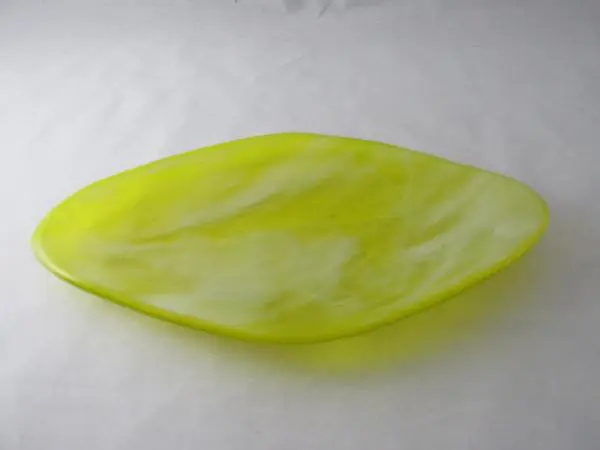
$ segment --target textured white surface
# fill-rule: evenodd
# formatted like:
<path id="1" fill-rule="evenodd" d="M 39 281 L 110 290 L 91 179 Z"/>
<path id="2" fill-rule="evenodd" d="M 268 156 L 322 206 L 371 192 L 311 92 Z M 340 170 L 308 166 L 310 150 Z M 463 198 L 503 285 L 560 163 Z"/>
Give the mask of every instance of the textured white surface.
<path id="1" fill-rule="evenodd" d="M 265 10 L 273 10 L 291 12 L 295 12 L 307 9 L 317 11 L 319 15 L 322 15 L 330 9 L 338 9 L 345 10 L 353 7 L 362 6 L 374 6 L 379 5 L 388 0 L 234 0 L 236 3 L 248 6 L 253 6 L 261 8 Z"/>
<path id="2" fill-rule="evenodd" d="M 594 450 L 600 441 L 600 362 L 598 320 L 600 316 L 600 237 L 598 124 L 600 120 L 600 4 L 596 1 L 392 0 L 370 8 L 331 9 L 318 20 L 309 8 L 289 15 L 225 1 L 129 0 L 32 2 L 0 1 L 0 197 L 2 203 L 0 296 L 0 449 L 217 449 L 381 449 Z M 534 186 L 549 200 L 554 218 L 546 239 L 526 260 L 482 286 L 431 311 L 375 333 L 326 345 L 284 348 L 250 345 L 207 336 L 143 317 L 69 288 L 36 264 L 27 243 L 32 231 L 48 209 L 74 190 L 98 178 L 165 155 L 242 136 L 289 130 L 313 131 L 387 141 L 507 173 Z"/>

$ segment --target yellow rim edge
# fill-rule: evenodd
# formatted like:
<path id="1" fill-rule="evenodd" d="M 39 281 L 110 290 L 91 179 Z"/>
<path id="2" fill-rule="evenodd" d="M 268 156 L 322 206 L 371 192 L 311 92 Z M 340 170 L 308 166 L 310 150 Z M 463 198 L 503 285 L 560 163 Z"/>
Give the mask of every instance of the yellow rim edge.
<path id="1" fill-rule="evenodd" d="M 152 317 L 190 328 L 246 341 L 288 344 L 315 343 L 329 341 L 353 336 L 376 329 L 413 315 L 451 298 L 470 287 L 501 271 L 525 255 L 545 234 L 550 222 L 550 211 L 547 202 L 534 190 L 525 184 L 511 177 L 483 169 L 478 169 L 517 183 L 526 188 L 536 197 L 544 208 L 543 221 L 539 228 L 526 242 L 505 258 L 487 270 L 478 273 L 442 291 L 424 297 L 413 305 L 397 310 L 386 318 L 343 331 L 317 334 L 310 336 L 281 336 L 265 334 L 257 334 L 190 316 L 175 313 L 122 297 L 106 289 L 98 288 L 69 274 L 56 265 L 46 253 L 41 242 L 41 236 L 45 225 L 53 213 L 51 212 L 44 218 L 35 231 L 32 240 L 32 246 L 38 260 L 56 276 L 79 288 L 102 298 Z M 135 170 L 156 162 L 155 161 L 129 170 Z M 287 134 L 315 135 L 310 133 L 280 133 Z M 471 166 L 450 161 L 453 164 L 467 167 Z M 401 150 L 416 151 L 395 146 Z M 435 155 L 426 155 L 448 161 Z M 272 134 L 254 137 L 276 136 Z M 98 181 L 92 184 L 104 181 L 113 176 Z M 362 140 L 360 139 L 341 137 L 345 139 Z M 176 155 L 164 159 L 180 156 Z"/>

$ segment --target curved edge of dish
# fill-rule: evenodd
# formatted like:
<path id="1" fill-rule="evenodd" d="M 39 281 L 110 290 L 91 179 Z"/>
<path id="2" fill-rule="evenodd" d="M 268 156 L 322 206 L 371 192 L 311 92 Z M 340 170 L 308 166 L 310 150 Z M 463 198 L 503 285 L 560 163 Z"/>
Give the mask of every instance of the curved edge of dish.
<path id="1" fill-rule="evenodd" d="M 105 182 L 122 173 L 140 170 L 150 165 L 186 154 L 175 155 L 130 169 L 97 181 L 74 193 L 49 212 L 40 223 L 33 234 L 31 244 L 38 261 L 57 277 L 91 294 L 151 317 L 189 328 L 240 340 L 256 342 L 284 344 L 303 344 L 325 342 L 354 336 L 371 331 L 424 311 L 455 296 L 465 290 L 500 272 L 521 258 L 541 240 L 550 225 L 550 209 L 544 198 L 528 185 L 511 177 L 484 169 L 448 160 L 438 156 L 384 143 L 380 144 L 418 153 L 434 158 L 443 160 L 456 165 L 473 168 L 501 177 L 519 185 L 530 192 L 542 207 L 543 211 L 539 228 L 520 247 L 496 264 L 438 292 L 428 296 L 406 307 L 398 309 L 385 318 L 364 323 L 348 329 L 329 333 L 311 334 L 290 336 L 258 333 L 201 319 L 196 317 L 176 313 L 123 297 L 107 289 L 100 288 L 80 279 L 61 269 L 44 250 L 42 235 L 45 227 L 64 202 L 86 189 Z M 310 133 L 290 132 L 255 136 L 202 148 L 216 147 L 242 140 L 268 137 L 300 135 L 304 136 L 329 137 L 370 142 L 374 141 L 346 137 L 332 136 Z"/>

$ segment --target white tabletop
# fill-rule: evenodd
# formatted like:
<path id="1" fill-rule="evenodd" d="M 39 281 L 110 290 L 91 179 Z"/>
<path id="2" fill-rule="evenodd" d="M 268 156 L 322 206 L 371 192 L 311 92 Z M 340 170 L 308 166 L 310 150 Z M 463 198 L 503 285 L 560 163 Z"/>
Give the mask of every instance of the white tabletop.
<path id="1" fill-rule="evenodd" d="M 184 449 L 231 450 L 468 450 L 592 450 L 600 448 L 600 6 L 598 0 L 392 0 L 368 7 L 344 8 L 334 4 L 321 15 L 319 4 L 285 12 L 274 0 L 236 2 L 227 0 L 0 0 L 0 243 L 0 450 L 161 450 Z M 247 344 L 192 331 L 145 317 L 82 292 L 53 277 L 35 261 L 28 241 L 36 224 L 50 208 L 77 189 L 101 177 L 170 154 L 249 135 L 292 130 L 354 136 L 414 148 L 511 175 L 535 187 L 549 202 L 553 215 L 550 230 L 540 245 L 524 260 L 480 286 L 425 313 L 365 336 L 313 346 L 275 346 Z"/>

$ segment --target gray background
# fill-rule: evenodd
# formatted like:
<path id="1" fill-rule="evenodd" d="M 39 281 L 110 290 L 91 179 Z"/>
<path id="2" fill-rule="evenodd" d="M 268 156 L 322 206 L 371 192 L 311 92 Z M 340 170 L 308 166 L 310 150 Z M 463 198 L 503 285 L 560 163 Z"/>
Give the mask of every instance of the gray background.
<path id="1" fill-rule="evenodd" d="M 263 1 L 266 10 L 247 1 L 117 0 L 0 1 L 0 357 L 0 450 L 104 449 L 317 450 L 481 449 L 492 450 L 591 450 L 600 448 L 600 205 L 600 5 L 599 1 L 513 0 L 391 0 L 372 7 L 331 8 L 318 19 L 318 5 L 287 14 Z M 331 133 L 379 140 L 422 150 L 514 176 L 533 186 L 549 201 L 554 217 L 544 241 L 524 260 L 480 286 L 428 312 L 365 336 L 314 346 L 283 347 L 246 344 L 161 323 L 87 295 L 54 278 L 35 261 L 28 244 L 35 225 L 51 207 L 73 191 L 101 177 L 170 154 L 247 135 L 290 130 Z"/>

